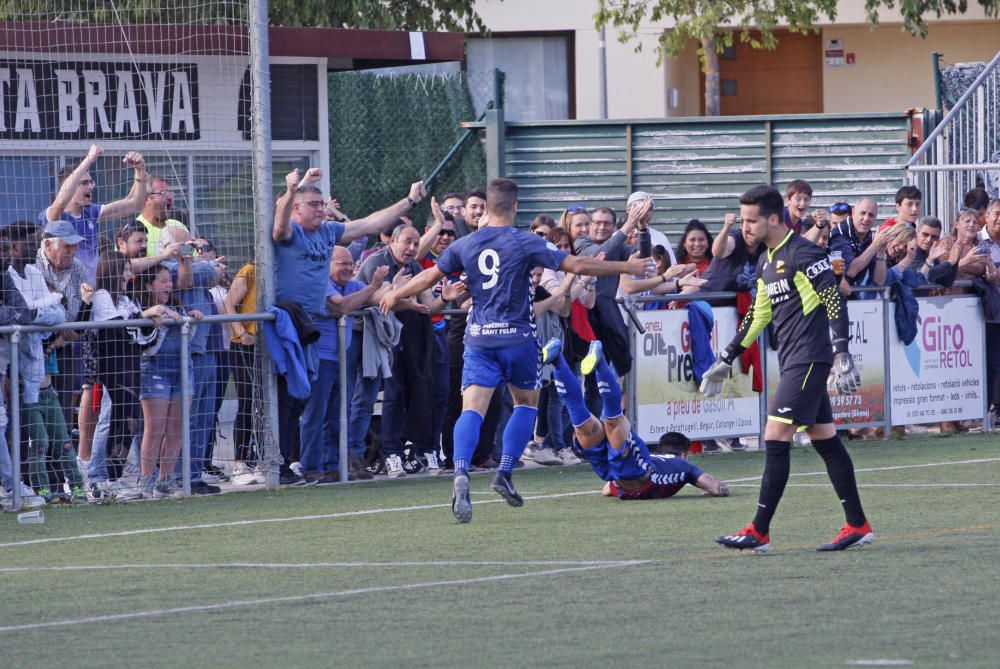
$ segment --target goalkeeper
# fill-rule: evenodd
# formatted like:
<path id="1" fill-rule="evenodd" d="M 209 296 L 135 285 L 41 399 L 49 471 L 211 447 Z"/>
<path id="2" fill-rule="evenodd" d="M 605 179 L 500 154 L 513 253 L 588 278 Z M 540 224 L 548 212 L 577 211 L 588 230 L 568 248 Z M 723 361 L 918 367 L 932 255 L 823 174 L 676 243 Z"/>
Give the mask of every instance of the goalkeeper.
<path id="1" fill-rule="evenodd" d="M 816 452 L 823 458 L 831 482 L 843 506 L 847 522 L 836 539 L 819 547 L 821 551 L 840 550 L 871 543 L 874 535 L 862 509 L 851 458 L 836 433 L 827 389 L 828 381 L 842 394 L 854 394 L 861 380 L 848 350 L 849 326 L 846 303 L 837 288 L 837 281 L 824 251 L 784 225 L 782 218 L 783 200 L 777 190 L 761 185 L 746 191 L 740 198 L 743 229 L 748 245 L 763 241 L 767 249 L 758 260 L 756 297 L 735 338 L 703 377 L 701 392 L 710 398 L 720 393 L 734 361 L 771 321 L 778 347 L 780 379 L 765 429 L 766 456 L 755 520 L 737 533 L 717 537 L 716 542 L 729 548 L 765 552 L 769 549 L 769 526 L 787 483 L 790 467 L 790 443 L 798 425 L 806 428 Z"/>

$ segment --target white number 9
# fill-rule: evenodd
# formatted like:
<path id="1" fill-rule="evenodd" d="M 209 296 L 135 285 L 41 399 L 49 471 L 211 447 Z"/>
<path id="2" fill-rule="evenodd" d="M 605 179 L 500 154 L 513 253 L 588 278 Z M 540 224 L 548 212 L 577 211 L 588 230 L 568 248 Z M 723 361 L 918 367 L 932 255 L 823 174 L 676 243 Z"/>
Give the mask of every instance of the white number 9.
<path id="1" fill-rule="evenodd" d="M 479 254 L 478 261 L 478 268 L 481 274 L 488 277 L 488 280 L 484 281 L 482 285 L 482 289 L 489 289 L 495 286 L 499 280 L 499 275 L 500 261 L 498 253 L 492 249 L 486 249 Z"/>

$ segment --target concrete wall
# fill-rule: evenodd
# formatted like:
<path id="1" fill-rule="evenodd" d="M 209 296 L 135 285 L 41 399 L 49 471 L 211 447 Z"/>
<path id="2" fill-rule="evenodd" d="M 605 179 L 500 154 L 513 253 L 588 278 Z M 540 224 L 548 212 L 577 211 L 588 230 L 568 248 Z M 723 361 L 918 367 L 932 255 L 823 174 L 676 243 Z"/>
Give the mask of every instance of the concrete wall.
<path id="1" fill-rule="evenodd" d="M 824 67 L 823 78 L 825 112 L 872 111 L 900 111 L 909 107 L 933 106 L 934 99 L 929 52 L 940 51 L 948 62 L 991 59 L 1000 48 L 1000 21 L 985 19 L 978 4 L 972 2 L 966 15 L 928 19 L 931 28 L 925 40 L 900 33 L 899 14 L 894 10 L 881 12 L 881 27 L 872 32 L 865 22 L 864 0 L 841 0 L 835 24 L 823 27 L 823 45 L 830 38 L 842 38 L 846 51 L 856 53 L 856 65 L 837 68 Z M 640 29 L 643 52 L 634 53 L 635 43 L 620 44 L 615 29 L 607 29 L 608 114 L 610 118 L 640 118 L 694 115 L 700 114 L 700 73 L 694 45 L 678 58 L 657 65 L 655 48 L 660 31 L 671 28 L 672 20 Z M 478 0 L 476 8 L 492 32 L 569 31 L 575 36 L 575 62 L 576 118 L 593 119 L 599 116 L 598 75 L 598 37 L 593 21 L 597 0 Z M 670 88 L 677 89 L 678 107 L 669 107 Z"/>
<path id="2" fill-rule="evenodd" d="M 873 32 L 867 26 L 829 27 L 823 30 L 823 45 L 831 38 L 841 39 L 845 52 L 856 54 L 855 66 L 823 67 L 824 112 L 881 111 L 901 111 L 911 107 L 935 107 L 935 97 L 930 54 L 934 51 L 942 53 L 945 61 L 952 63 L 971 61 L 989 61 L 1000 49 L 1000 21 L 984 21 L 975 23 L 938 23 L 931 26 L 926 39 L 914 38 L 900 32 L 898 26 L 884 26 Z"/>

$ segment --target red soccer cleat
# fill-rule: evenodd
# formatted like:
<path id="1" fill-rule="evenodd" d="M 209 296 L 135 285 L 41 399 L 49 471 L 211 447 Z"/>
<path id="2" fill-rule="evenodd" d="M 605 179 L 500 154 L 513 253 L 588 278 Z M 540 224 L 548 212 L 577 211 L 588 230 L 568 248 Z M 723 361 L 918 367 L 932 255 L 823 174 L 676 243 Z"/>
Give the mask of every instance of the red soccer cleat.
<path id="1" fill-rule="evenodd" d="M 758 532 L 753 523 L 749 523 L 745 528 L 734 534 L 720 536 L 716 538 L 716 542 L 725 547 L 739 550 L 751 550 L 761 553 L 766 553 L 769 549 L 769 534 L 763 535 Z"/>
<path id="2" fill-rule="evenodd" d="M 867 519 L 861 527 L 854 527 L 849 524 L 845 524 L 837 537 L 829 543 L 824 544 L 817 548 L 818 551 L 837 551 L 871 544 L 873 540 L 873 531 Z"/>

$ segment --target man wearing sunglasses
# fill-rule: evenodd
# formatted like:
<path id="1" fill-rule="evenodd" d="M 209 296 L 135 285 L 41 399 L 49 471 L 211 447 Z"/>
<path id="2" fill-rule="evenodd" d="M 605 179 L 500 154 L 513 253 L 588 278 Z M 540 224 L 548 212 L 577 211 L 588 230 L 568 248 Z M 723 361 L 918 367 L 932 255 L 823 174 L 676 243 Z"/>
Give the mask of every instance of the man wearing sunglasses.
<path id="1" fill-rule="evenodd" d="M 322 192 L 316 185 L 322 178 L 322 170 L 312 167 L 303 176 L 297 168 L 285 176 L 286 190 L 277 201 L 272 236 L 274 247 L 275 302 L 289 301 L 298 304 L 309 316 L 320 317 L 326 314 L 326 289 L 328 282 L 328 270 L 334 245 L 345 245 L 359 237 L 377 233 L 387 228 L 425 197 L 423 181 L 412 184 L 406 197 L 391 205 L 364 218 L 345 222 L 324 220 L 325 201 Z M 284 461 L 281 467 L 280 480 L 284 485 L 304 485 L 305 479 L 291 471 L 289 457 L 298 449 L 299 419 L 305 403 L 289 395 L 284 377 L 279 377 L 278 385 L 279 407 L 279 444 Z"/>

